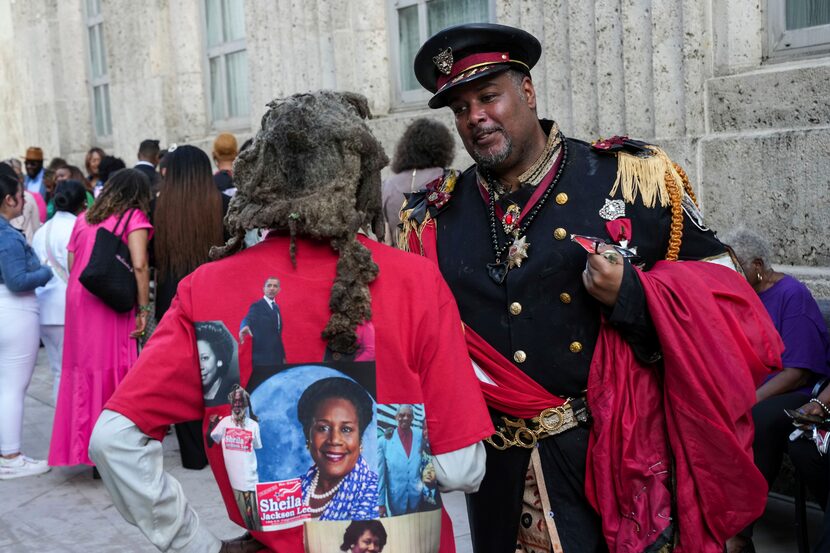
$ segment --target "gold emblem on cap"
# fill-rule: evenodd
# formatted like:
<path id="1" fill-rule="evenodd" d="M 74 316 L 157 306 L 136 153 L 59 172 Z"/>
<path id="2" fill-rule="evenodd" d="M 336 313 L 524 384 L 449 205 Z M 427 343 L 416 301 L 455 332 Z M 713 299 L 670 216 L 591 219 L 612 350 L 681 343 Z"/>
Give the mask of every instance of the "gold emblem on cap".
<path id="1" fill-rule="evenodd" d="M 433 61 L 441 73 L 448 75 L 451 73 L 452 67 L 454 62 L 451 47 L 446 48 L 448 49 L 439 52 L 439 54 L 433 57 Z"/>

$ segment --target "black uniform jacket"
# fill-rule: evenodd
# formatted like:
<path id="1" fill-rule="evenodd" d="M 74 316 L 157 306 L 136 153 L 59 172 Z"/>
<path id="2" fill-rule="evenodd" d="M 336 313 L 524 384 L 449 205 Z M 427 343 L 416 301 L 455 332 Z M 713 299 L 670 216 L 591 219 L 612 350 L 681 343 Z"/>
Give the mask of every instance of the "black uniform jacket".
<path id="1" fill-rule="evenodd" d="M 475 165 L 460 176 L 448 204 L 435 216 L 439 267 L 456 298 L 463 321 L 517 366 L 552 393 L 562 397 L 583 396 L 603 310 L 641 358 L 655 360 L 660 347 L 648 317 L 643 291 L 634 269 L 627 264 L 618 302 L 613 310 L 605 308 L 587 293 L 580 278 L 586 264 L 587 253 L 570 239 L 570 233 L 600 237 L 612 241 L 606 230 L 606 221 L 599 213 L 610 193 L 617 173 L 616 155 L 597 151 L 585 142 L 565 138 L 566 155 L 559 180 L 527 232 L 528 256 L 520 266 L 509 271 L 503 284 L 498 284 L 488 275 L 487 264 L 495 261 L 489 222 L 488 205 L 478 188 Z M 598 518 L 584 497 L 585 463 L 588 429 L 580 427 L 540 441 L 539 446 L 547 488 L 565 553 L 605 551 Z M 487 474 L 479 492 L 469 497 L 470 523 L 476 552 L 502 553 L 515 550 L 524 482 L 530 451 L 515 447 L 501 452 L 488 446 Z M 647 269 L 666 256 L 671 220 L 670 207 L 645 207 L 638 198 L 634 204 L 625 204 L 625 216 L 631 220 L 632 230 L 629 246 L 635 246 Z M 680 259 L 701 259 L 725 254 L 725 248 L 711 232 L 685 216 Z M 526 202 L 533 190 L 519 190 L 508 198 L 520 205 Z M 498 221 L 499 240 L 508 242 Z M 541 122 L 547 132 L 551 123 Z M 492 412 L 497 423 L 500 413 Z"/>

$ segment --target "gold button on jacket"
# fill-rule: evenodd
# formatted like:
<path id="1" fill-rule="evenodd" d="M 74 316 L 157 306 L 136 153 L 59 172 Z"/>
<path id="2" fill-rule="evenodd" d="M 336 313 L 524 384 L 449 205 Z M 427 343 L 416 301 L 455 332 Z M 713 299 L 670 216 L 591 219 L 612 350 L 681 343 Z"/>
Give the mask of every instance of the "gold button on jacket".
<path id="1" fill-rule="evenodd" d="M 513 358 L 516 363 L 524 363 L 527 357 L 524 351 L 520 350 L 518 350 L 514 353 Z"/>
<path id="2" fill-rule="evenodd" d="M 561 228 L 556 228 L 554 231 L 554 238 L 557 240 L 563 240 L 567 237 L 567 233 L 566 229 L 559 227 Z"/>
<path id="3" fill-rule="evenodd" d="M 570 351 L 573 353 L 578 353 L 582 351 L 583 347 L 583 346 L 580 342 L 576 341 L 573 341 L 569 346 Z"/>
<path id="4" fill-rule="evenodd" d="M 562 193 L 557 194 L 555 198 L 555 202 L 559 205 L 563 205 L 567 203 L 569 198 L 568 197 L 567 193 L 562 192 Z"/>
<path id="5" fill-rule="evenodd" d="M 512 315 L 519 315 L 522 311 L 522 305 L 518 302 L 514 302 L 509 305 L 509 310 Z"/>
<path id="6" fill-rule="evenodd" d="M 571 295 L 565 292 L 564 292 L 559 295 L 559 297 L 560 301 L 565 304 L 567 304 L 571 303 L 572 297 L 571 299 Z"/>

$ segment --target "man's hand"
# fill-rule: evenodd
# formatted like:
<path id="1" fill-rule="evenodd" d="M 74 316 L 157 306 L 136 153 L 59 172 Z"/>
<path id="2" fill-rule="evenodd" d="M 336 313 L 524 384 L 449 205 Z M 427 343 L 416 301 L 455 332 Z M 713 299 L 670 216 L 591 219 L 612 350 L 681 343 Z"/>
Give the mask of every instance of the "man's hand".
<path id="1" fill-rule="evenodd" d="M 597 254 L 588 254 L 585 269 L 582 274 L 582 279 L 586 289 L 591 295 L 603 304 L 609 307 L 614 306 L 617 300 L 623 276 L 624 258 L 611 247 L 607 246 Z"/>
<path id="2" fill-rule="evenodd" d="M 238 538 L 231 540 L 223 540 L 219 553 L 255 553 L 264 550 L 264 546 L 252 537 L 250 533 L 246 533 Z"/>
<path id="3" fill-rule="evenodd" d="M 240 345 L 244 343 L 246 338 L 252 336 L 252 333 L 249 326 L 245 325 L 247 326 L 242 327 L 239 332 L 239 339 Z"/>

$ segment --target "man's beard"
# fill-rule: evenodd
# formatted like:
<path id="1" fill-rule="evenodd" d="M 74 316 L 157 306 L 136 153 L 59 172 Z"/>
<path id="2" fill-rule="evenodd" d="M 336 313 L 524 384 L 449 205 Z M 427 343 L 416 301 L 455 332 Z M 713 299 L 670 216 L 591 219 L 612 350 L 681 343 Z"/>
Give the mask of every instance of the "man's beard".
<path id="1" fill-rule="evenodd" d="M 513 148 L 512 139 L 501 128 L 497 128 L 492 132 L 500 132 L 504 139 L 504 145 L 501 150 L 493 152 L 493 151 L 482 152 L 477 150 L 474 144 L 472 148 L 471 156 L 482 169 L 489 170 L 494 170 L 501 166 L 507 158 L 511 155 Z"/>

